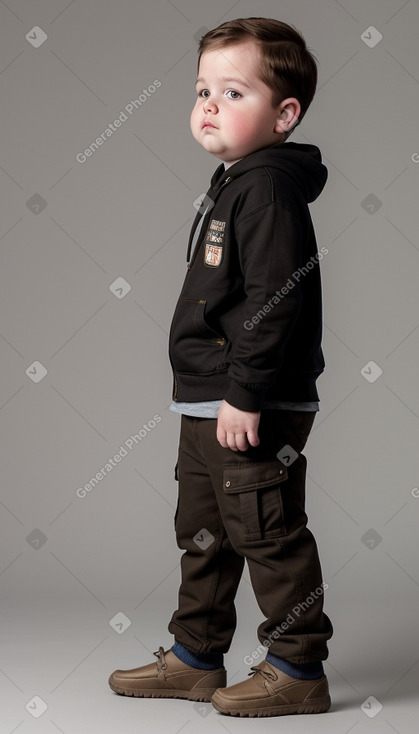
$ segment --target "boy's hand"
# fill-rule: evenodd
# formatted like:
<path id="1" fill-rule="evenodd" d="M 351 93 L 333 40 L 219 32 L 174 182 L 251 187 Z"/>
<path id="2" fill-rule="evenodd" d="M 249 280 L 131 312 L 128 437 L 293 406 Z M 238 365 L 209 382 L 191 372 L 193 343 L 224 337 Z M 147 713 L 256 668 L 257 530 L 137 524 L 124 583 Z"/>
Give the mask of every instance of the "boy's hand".
<path id="1" fill-rule="evenodd" d="M 231 449 L 234 451 L 244 451 L 249 448 L 249 443 L 252 447 L 259 445 L 258 429 L 260 418 L 260 411 L 243 411 L 231 405 L 223 399 L 218 415 L 217 430 L 217 439 L 222 447 Z"/>

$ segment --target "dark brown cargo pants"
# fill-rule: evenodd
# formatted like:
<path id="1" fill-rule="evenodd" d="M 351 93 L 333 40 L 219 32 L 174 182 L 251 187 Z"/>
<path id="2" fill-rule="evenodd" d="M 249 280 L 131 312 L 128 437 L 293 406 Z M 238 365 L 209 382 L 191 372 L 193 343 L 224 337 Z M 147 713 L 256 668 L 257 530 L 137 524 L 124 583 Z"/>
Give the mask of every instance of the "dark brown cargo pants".
<path id="1" fill-rule="evenodd" d="M 167 628 L 179 642 L 194 653 L 224 653 L 229 650 L 237 621 L 234 601 L 246 558 L 255 596 L 265 619 L 257 628 L 258 640 L 273 654 L 295 663 L 303 663 L 324 660 L 328 657 L 327 642 L 333 634 L 332 622 L 323 611 L 323 592 L 322 577 L 316 542 L 306 524 L 305 501 L 306 457 L 301 453 L 314 422 L 315 412 L 262 409 L 259 430 L 260 445 L 239 453 L 220 446 L 216 436 L 217 420 L 182 415 L 178 457 L 174 476 L 179 480 L 177 506 L 174 521 L 178 547 L 184 550 L 181 560 L 181 584 L 179 590 L 179 604 Z"/>

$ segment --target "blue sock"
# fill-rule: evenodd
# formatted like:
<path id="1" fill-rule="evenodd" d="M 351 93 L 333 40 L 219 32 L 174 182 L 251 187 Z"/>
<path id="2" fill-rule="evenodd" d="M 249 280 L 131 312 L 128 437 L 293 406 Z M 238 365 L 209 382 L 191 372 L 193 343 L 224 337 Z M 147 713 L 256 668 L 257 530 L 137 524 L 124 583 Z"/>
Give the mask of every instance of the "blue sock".
<path id="1" fill-rule="evenodd" d="M 223 653 L 202 653 L 196 654 L 190 651 L 179 642 L 175 642 L 171 649 L 174 654 L 183 662 L 192 667 L 205 670 L 217 669 L 223 667 Z"/>
<path id="2" fill-rule="evenodd" d="M 266 661 L 278 668 L 283 672 L 292 677 L 303 680 L 307 680 L 320 678 L 324 673 L 322 661 L 303 664 L 298 664 L 292 663 L 282 658 L 275 656 L 268 652 L 266 656 Z"/>

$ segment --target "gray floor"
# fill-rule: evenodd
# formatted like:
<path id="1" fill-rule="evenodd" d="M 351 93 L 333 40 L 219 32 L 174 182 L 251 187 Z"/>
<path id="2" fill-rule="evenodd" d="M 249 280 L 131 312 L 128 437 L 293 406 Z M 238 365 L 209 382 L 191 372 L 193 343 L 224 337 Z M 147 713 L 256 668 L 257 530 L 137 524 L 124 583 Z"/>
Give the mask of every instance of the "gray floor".
<path id="1" fill-rule="evenodd" d="M 373 606 L 328 593 L 326 608 L 333 621 L 335 633 L 330 644 L 330 654 L 325 666 L 331 689 L 332 707 L 328 713 L 321 715 L 277 717 L 254 720 L 227 717 L 215 711 L 211 705 L 178 700 L 132 699 L 116 695 L 108 688 L 107 679 L 114 668 L 129 668 L 148 663 L 155 659 L 152 653 L 161 644 L 167 648 L 173 641 L 166 628 L 169 615 L 166 598 L 176 599 L 177 573 L 171 573 L 162 586 L 161 594 L 153 594 L 153 603 L 121 607 L 117 602 L 108 601 L 107 609 L 99 610 L 96 601 L 90 597 L 52 599 L 49 603 L 38 597 L 34 587 L 32 599 L 3 601 L 1 642 L 2 660 L 0 677 L 2 697 L 1 734 L 25 733 L 102 734 L 114 733 L 133 734 L 142 730 L 172 734 L 180 732 L 211 732 L 260 731 L 296 733 L 317 732 L 338 734 L 379 732 L 383 734 L 416 734 L 419 711 L 418 691 L 419 673 L 417 638 L 413 642 L 407 630 L 414 629 L 418 604 L 394 603 Z M 245 679 L 249 670 L 242 658 L 258 645 L 255 631 L 260 615 L 253 596 L 246 567 L 237 596 L 239 621 L 235 637 L 225 660 L 229 685 Z M 121 610 L 132 622 L 123 632 L 117 632 L 108 622 Z M 47 705 L 46 709 L 36 719 L 33 715 Z M 366 700 L 370 707 L 360 708 Z"/>

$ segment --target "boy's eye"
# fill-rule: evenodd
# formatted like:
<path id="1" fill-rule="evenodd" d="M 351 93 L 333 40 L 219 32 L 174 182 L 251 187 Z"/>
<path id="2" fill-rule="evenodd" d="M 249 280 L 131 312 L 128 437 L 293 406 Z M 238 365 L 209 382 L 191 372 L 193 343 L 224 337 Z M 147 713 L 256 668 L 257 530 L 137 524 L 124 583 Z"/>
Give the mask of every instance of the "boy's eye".
<path id="1" fill-rule="evenodd" d="M 228 90 L 226 95 L 233 95 L 229 98 L 232 99 L 239 99 L 242 95 L 236 91 L 234 90 Z M 205 98 L 208 98 L 209 94 L 210 94 L 208 89 L 204 89 L 197 92 L 198 96 Z"/>

